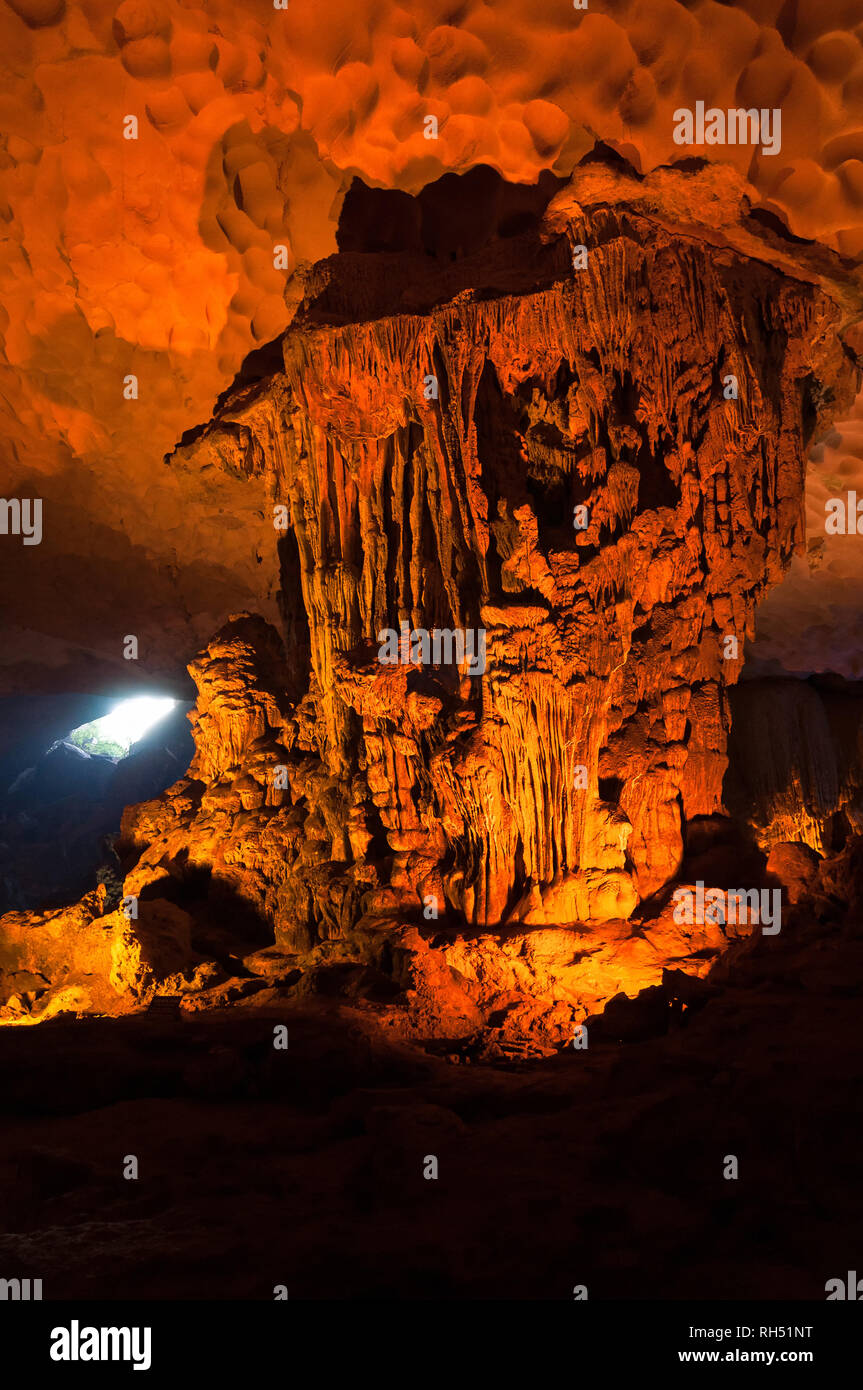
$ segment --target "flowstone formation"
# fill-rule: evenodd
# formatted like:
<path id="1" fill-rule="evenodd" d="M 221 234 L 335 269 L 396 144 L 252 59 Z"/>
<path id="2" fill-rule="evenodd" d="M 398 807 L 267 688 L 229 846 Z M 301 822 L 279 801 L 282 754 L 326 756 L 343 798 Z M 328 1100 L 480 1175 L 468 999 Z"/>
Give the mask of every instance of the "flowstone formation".
<path id="1" fill-rule="evenodd" d="M 197 752 L 187 775 L 159 799 L 127 810 L 122 825 L 133 920 L 119 907 L 86 927 L 112 939 L 112 985 L 121 1001 L 179 992 L 196 1008 L 271 987 L 343 993 L 378 1003 L 389 1027 L 455 1038 L 484 1028 L 557 1040 L 613 997 L 658 984 L 665 968 L 702 975 L 741 927 L 675 923 L 668 896 L 683 859 L 686 824 L 722 813 L 730 700 L 759 601 L 803 542 L 805 446 L 853 397 L 858 373 L 841 333 L 859 311 L 852 283 L 831 253 L 790 242 L 748 214 L 745 190 L 727 170 L 660 171 L 644 181 L 588 165 L 552 200 L 541 226 L 445 262 L 412 252 L 345 252 L 315 267 L 282 348 L 283 368 L 238 388 L 168 462 L 189 487 L 219 468 L 258 497 L 281 564 L 281 632 L 257 614 L 236 614 L 189 667 L 200 693 L 192 724 Z M 482 663 L 428 659 L 433 633 L 483 638 Z M 396 660 L 382 659 L 388 633 L 398 635 Z"/>

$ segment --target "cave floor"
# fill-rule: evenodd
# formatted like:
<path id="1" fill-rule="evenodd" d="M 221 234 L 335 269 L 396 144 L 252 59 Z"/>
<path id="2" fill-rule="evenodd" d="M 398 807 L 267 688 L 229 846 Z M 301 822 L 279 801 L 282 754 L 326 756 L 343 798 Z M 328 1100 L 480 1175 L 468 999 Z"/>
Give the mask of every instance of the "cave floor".
<path id="1" fill-rule="evenodd" d="M 0 1265 L 4 1274 L 43 1278 L 45 1299 L 272 1299 L 275 1285 L 287 1285 L 291 1299 L 569 1299 L 582 1283 L 592 1299 L 823 1299 L 825 1281 L 858 1266 L 863 1210 L 859 1109 L 863 1080 L 863 1044 L 853 983 L 863 971 L 863 930 L 847 922 L 840 928 L 804 928 L 758 943 L 730 966 L 718 992 L 662 1035 L 626 1046 L 608 1042 L 510 1066 L 447 1060 L 441 1051 L 388 1036 L 374 1007 L 329 1000 L 283 1001 L 272 991 L 224 1010 L 173 1018 L 154 1013 L 0 1029 Z M 288 1050 L 272 1047 L 277 1022 L 289 1027 Z M 737 1181 L 722 1177 L 727 1154 L 740 1163 Z M 422 1177 L 428 1155 L 438 1159 L 438 1180 Z M 137 1181 L 122 1176 L 129 1155 L 139 1160 Z"/>

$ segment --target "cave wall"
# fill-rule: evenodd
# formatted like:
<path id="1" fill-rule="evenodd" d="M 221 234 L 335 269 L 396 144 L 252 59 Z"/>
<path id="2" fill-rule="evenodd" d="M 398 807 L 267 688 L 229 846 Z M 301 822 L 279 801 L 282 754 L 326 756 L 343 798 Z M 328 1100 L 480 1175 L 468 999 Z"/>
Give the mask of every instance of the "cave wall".
<path id="1" fill-rule="evenodd" d="M 804 542 L 805 448 L 853 398 L 858 374 L 845 329 L 861 311 L 852 273 L 828 252 L 791 242 L 752 216 L 745 186 L 704 167 L 637 179 L 620 168 L 587 166 L 552 199 L 542 220 L 447 259 L 416 248 L 345 252 L 314 267 L 273 371 L 270 353 L 167 458 L 170 474 L 217 489 L 221 476 L 243 495 L 238 544 L 266 556 L 280 593 L 263 611 L 234 611 L 188 665 L 199 694 L 191 725 L 197 750 L 187 773 L 161 796 L 126 808 L 119 846 L 137 916 L 128 918 L 98 891 L 65 912 L 7 914 L 0 923 L 5 1009 L 29 1022 L 55 1011 L 136 1007 L 158 992 L 226 999 L 260 983 L 262 953 L 272 949 L 307 990 L 342 969 L 368 971 L 407 1000 L 399 1027 L 458 1037 L 503 1012 L 541 1019 L 556 1037 L 616 994 L 657 984 L 666 962 L 702 975 L 730 939 L 716 924 L 678 925 L 662 895 L 682 862 L 685 821 L 722 812 L 730 700 L 759 602 Z M 380 662 L 381 633 L 401 627 L 485 633 L 484 667 Z M 584 529 L 573 526 L 575 507 L 587 508 Z M 65 932 L 76 949 L 57 954 Z"/>
<path id="2" fill-rule="evenodd" d="M 727 690 L 739 673 L 758 600 L 779 580 L 803 534 L 804 447 L 825 410 L 851 398 L 857 378 L 836 334 L 843 312 L 810 275 L 785 275 L 725 240 L 671 230 L 662 200 L 674 208 L 667 182 L 621 206 L 620 189 L 590 173 L 555 211 L 544 235 L 440 273 L 405 254 L 338 258 L 320 269 L 309 299 L 283 340 L 284 372 L 237 395 L 179 457 L 183 466 L 219 465 L 264 479 L 274 504 L 288 507 L 300 583 L 282 602 L 303 640 L 285 651 L 285 675 L 269 683 L 264 719 L 210 726 L 211 694 L 198 730 L 200 781 L 233 779 L 260 806 L 292 805 L 303 838 L 321 846 L 343 916 L 417 910 L 428 895 L 474 927 L 518 920 L 532 925 L 624 918 L 672 877 L 681 860 L 683 821 L 721 810 L 729 718 Z M 377 633 L 405 622 L 412 629 L 486 630 L 485 675 L 379 663 Z M 317 882 L 272 916 L 277 936 L 331 934 L 336 925 Z M 228 628 L 193 671 L 208 693 L 222 645 L 249 639 Z M 302 675 L 308 633 L 309 691 L 286 711 L 282 693 Z M 273 766 L 288 765 L 292 787 L 273 789 Z M 440 303 L 456 277 L 478 289 Z M 590 246 L 587 269 L 574 270 L 571 247 Z M 302 862 L 292 868 L 301 883 L 325 872 Z M 577 503 L 589 507 L 589 527 L 572 527 Z M 725 399 L 727 373 L 737 377 L 738 399 Z M 429 375 L 436 379 L 438 399 L 425 399 Z M 350 318 L 353 284 L 363 316 Z M 435 307 L 415 311 L 421 292 Z M 412 312 L 392 311 L 406 297 Z"/>
<path id="3" fill-rule="evenodd" d="M 724 792 L 729 811 L 752 831 L 756 841 L 763 850 L 788 842 L 804 844 L 820 854 L 840 851 L 849 837 L 863 832 L 863 693 L 855 682 L 764 679 L 744 679 L 731 695 L 732 726 L 729 741 L 730 764 Z"/>

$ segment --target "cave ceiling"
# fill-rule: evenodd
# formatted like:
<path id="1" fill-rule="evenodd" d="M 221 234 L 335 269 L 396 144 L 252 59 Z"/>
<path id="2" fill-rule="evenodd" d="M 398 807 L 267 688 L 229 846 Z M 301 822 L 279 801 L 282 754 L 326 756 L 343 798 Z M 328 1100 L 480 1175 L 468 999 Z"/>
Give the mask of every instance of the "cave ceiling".
<path id="1" fill-rule="evenodd" d="M 600 143 L 640 179 L 693 153 L 673 142 L 674 111 L 705 95 L 718 107 L 782 107 L 781 151 L 704 144 L 696 154 L 714 170 L 713 205 L 744 198 L 769 227 L 778 263 L 803 243 L 828 252 L 806 274 L 853 281 L 863 249 L 863 27 L 855 3 L 688 5 L 621 3 L 582 13 L 563 0 L 535 9 L 518 3 L 466 4 L 455 14 L 435 3 L 328 5 L 326 16 L 298 0 L 282 11 L 268 3 L 187 5 L 164 0 L 76 3 L 55 0 L 4 0 L 0 12 L 2 93 L 2 411 L 4 495 L 44 499 L 44 534 L 40 546 L 2 546 L 1 693 L 101 691 L 129 679 L 121 644 L 130 632 L 140 640 L 136 676 L 180 686 L 188 659 L 232 612 L 247 609 L 278 621 L 280 568 L 264 489 L 233 469 L 181 467 L 177 443 L 207 421 L 250 357 L 289 328 L 314 266 L 337 251 L 339 222 L 351 185 L 415 196 L 445 176 L 486 167 L 516 186 L 552 179 L 559 188 Z M 769 596 L 753 654 L 771 668 L 859 675 L 860 569 L 851 537 L 823 538 L 823 501 L 837 481 L 850 488 L 863 469 L 859 408 L 848 407 L 826 425 L 821 450 L 809 461 L 805 494 L 808 537 L 801 537 L 789 578 Z M 440 260 L 463 254 L 457 195 L 442 203 L 425 252 Z M 698 185 L 681 177 L 674 193 L 677 225 L 711 221 Z M 438 139 L 426 139 L 428 116 L 438 121 Z M 470 236 L 496 235 L 493 219 Z M 388 217 L 375 203 L 376 236 Z"/>

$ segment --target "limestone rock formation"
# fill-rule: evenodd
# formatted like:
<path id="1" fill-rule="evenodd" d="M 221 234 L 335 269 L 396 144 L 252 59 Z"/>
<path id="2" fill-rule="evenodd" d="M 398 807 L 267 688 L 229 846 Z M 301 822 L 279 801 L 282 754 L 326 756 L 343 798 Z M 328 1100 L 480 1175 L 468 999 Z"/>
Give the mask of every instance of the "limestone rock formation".
<path id="1" fill-rule="evenodd" d="M 789 245 L 749 216 L 743 189 L 709 171 L 659 174 L 644 181 L 588 166 L 551 203 L 542 226 L 441 265 L 413 251 L 345 252 L 316 268 L 281 348 L 282 368 L 244 382 L 167 462 L 198 477 L 220 470 L 268 497 L 260 528 L 280 557 L 280 630 L 257 614 L 235 614 L 189 667 L 198 689 L 191 768 L 163 797 L 125 812 L 121 847 L 130 865 L 123 890 L 139 905 L 113 977 L 121 993 L 189 992 L 205 967 L 242 979 L 254 954 L 273 942 L 307 982 L 325 979 L 376 998 L 399 991 L 402 1030 L 457 1036 L 500 1020 L 554 1037 L 616 995 L 657 985 L 668 962 L 702 974 L 729 938 L 717 923 L 682 928 L 661 894 L 682 865 L 685 822 L 722 812 L 730 697 L 760 598 L 779 580 L 803 537 L 804 456 L 809 437 L 852 399 L 857 375 L 841 332 L 859 309 L 852 279 L 823 251 Z"/>
<path id="2" fill-rule="evenodd" d="M 825 400 L 849 399 L 855 377 L 835 335 L 842 313 L 811 279 L 784 277 L 735 245 L 670 232 L 667 219 L 682 182 L 668 177 L 646 187 L 589 172 L 551 205 L 543 242 L 523 264 L 475 258 L 436 278 L 406 255 L 335 259 L 322 267 L 284 345 L 284 372 L 236 396 L 182 456 L 200 468 L 204 458 L 266 477 L 271 497 L 290 514 L 284 542 L 299 582 L 283 599 L 292 636 L 286 659 L 295 681 L 310 652 L 312 675 L 294 756 L 315 753 L 342 815 L 370 844 L 386 840 L 393 866 L 373 905 L 404 909 L 432 891 L 464 920 L 484 927 L 513 920 L 545 924 L 620 918 L 669 880 L 680 862 L 682 821 L 719 810 L 729 720 L 725 688 L 736 679 L 758 599 L 781 575 L 802 532 L 803 447 Z M 403 624 L 413 631 L 485 631 L 483 677 L 412 663 L 381 666 L 378 634 Z M 571 246 L 591 245 L 588 269 L 572 269 Z M 328 832 L 332 860 L 357 857 Z M 351 312 L 349 284 L 360 283 L 361 319 Z M 304 746 L 302 732 L 313 709 L 315 738 Z M 576 530 L 573 510 L 581 505 L 590 523 Z"/>
<path id="3" fill-rule="evenodd" d="M 793 905 L 806 896 L 816 878 L 820 861 L 818 854 L 807 845 L 796 842 L 779 843 L 772 848 L 767 860 L 767 870 L 780 882 L 789 902 Z"/>

